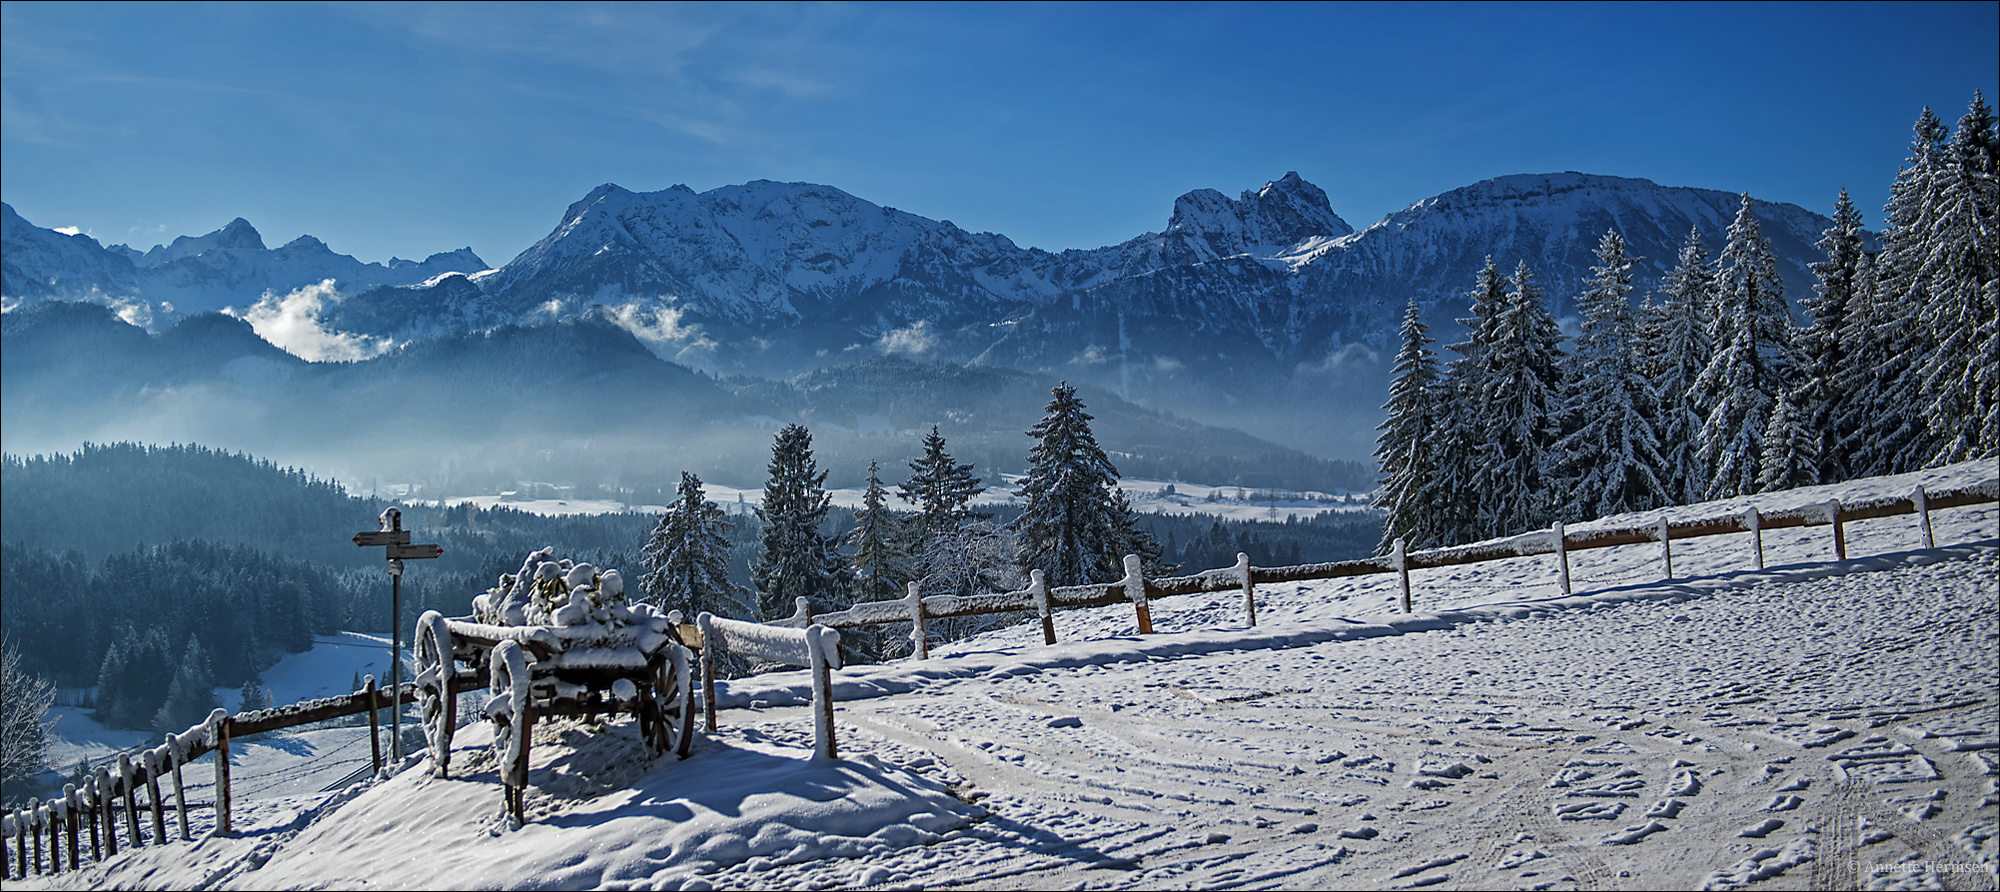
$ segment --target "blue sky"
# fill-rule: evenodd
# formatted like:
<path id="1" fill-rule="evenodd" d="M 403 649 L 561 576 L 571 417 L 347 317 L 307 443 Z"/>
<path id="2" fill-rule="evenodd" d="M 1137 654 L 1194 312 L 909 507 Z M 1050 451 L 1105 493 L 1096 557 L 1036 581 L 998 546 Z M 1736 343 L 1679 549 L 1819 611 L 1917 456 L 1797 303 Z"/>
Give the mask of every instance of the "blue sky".
<path id="1" fill-rule="evenodd" d="M 1164 225 L 1176 195 L 1205 186 L 1233 195 L 1295 170 L 1327 191 L 1335 210 L 1358 229 L 1409 203 L 1496 175 L 1574 170 L 1736 191 L 1826 212 L 1845 186 L 1873 225 L 1925 104 L 1954 124 L 1977 88 L 1996 100 L 2000 4 L 918 4 L 872 5 L 107 4 L 10 2 L 0 5 L 0 195 L 28 220 L 143 248 L 247 217 L 273 246 L 308 233 L 366 261 L 469 247 L 499 265 L 550 231 L 567 205 L 601 182 L 646 192 L 682 183 L 699 190 L 756 179 L 826 183 L 875 202 L 1052 250 L 1107 245 Z"/>

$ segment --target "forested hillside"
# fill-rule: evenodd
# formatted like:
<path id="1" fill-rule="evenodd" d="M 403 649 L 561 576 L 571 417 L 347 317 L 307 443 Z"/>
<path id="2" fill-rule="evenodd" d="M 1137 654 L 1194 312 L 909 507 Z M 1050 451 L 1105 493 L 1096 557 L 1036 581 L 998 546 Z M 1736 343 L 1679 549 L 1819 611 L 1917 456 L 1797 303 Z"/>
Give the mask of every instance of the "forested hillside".
<path id="1" fill-rule="evenodd" d="M 373 527 L 388 501 L 351 496 L 337 483 L 249 456 L 195 445 L 118 444 L 86 446 L 72 454 L 0 459 L 0 627 L 20 650 L 25 667 L 68 688 L 94 688 L 100 718 L 109 723 L 144 728 L 160 719 L 178 677 L 185 688 L 238 687 L 288 652 L 309 648 L 313 635 L 345 630 L 388 631 L 391 589 L 377 550 L 355 548 L 350 537 Z M 506 508 L 403 504 L 403 521 L 416 540 L 443 545 L 441 558 L 412 563 L 403 583 L 403 620 L 407 625 L 426 608 L 461 616 L 474 596 L 519 566 L 523 554 L 548 545 L 577 560 L 639 572 L 642 546 L 658 520 L 648 513 L 549 517 Z M 1379 528 L 1373 515 L 1330 514 L 1311 522 L 1236 522 L 1201 516 L 1142 515 L 1138 522 L 1162 545 L 1162 561 L 1192 570 L 1230 565 L 1240 550 L 1261 565 L 1351 558 L 1367 553 Z M 761 525 L 754 513 L 730 517 L 728 567 L 737 584 L 748 586 Z M 855 524 L 853 511 L 834 507 L 824 520 L 828 535 L 842 539 Z M 1006 524 L 1019 511 L 1000 505 L 995 520 Z"/>

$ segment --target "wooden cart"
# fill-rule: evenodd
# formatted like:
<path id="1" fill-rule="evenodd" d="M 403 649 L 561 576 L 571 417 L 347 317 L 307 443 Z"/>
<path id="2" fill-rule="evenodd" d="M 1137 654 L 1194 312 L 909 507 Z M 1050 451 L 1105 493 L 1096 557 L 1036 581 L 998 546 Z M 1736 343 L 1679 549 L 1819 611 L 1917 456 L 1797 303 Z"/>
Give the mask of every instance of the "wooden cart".
<path id="1" fill-rule="evenodd" d="M 690 653 L 675 637 L 676 616 L 620 607 L 608 622 L 600 609 L 598 619 L 567 625 L 501 625 L 427 612 L 418 622 L 415 640 L 417 698 L 436 777 L 448 776 L 451 739 L 457 723 L 455 694 L 485 686 L 490 694 L 484 712 L 495 725 L 494 744 L 506 793 L 506 808 L 518 820 L 525 820 L 523 806 L 532 726 L 539 717 L 561 715 L 585 717 L 628 712 L 636 716 L 642 736 L 656 755 L 675 749 L 682 759 L 688 756 L 695 727 Z"/>

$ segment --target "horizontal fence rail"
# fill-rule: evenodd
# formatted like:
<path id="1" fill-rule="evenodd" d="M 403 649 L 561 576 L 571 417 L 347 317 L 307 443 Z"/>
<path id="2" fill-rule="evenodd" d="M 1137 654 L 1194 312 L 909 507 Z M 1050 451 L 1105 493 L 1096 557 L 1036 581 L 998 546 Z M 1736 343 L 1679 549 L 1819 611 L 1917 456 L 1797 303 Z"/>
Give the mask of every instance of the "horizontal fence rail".
<path id="1" fill-rule="evenodd" d="M 1911 494 L 1844 503 L 1834 501 L 1764 513 L 1753 507 L 1731 515 L 1672 522 L 1664 518 L 1645 526 L 1569 531 L 1559 522 L 1553 528 L 1475 544 L 1406 552 L 1398 539 L 1389 554 L 1353 560 L 1274 567 L 1253 567 L 1241 553 L 1235 566 L 1188 575 L 1150 579 L 1139 576 L 1137 557 L 1126 557 L 1126 577 L 1114 582 L 1049 588 L 1036 570 L 1026 590 L 965 596 L 922 596 L 913 582 L 902 599 L 861 603 L 837 612 L 816 613 L 802 597 L 793 616 L 770 624 L 796 628 L 815 623 L 835 629 L 911 622 L 914 653 L 920 660 L 929 656 L 923 628 L 925 620 L 1013 612 L 1038 612 L 1047 644 L 1057 643 L 1051 615 L 1056 610 L 1133 603 L 1141 633 L 1152 632 L 1148 601 L 1154 598 L 1242 590 L 1247 623 L 1256 626 L 1255 589 L 1256 585 L 1399 573 L 1404 613 L 1414 611 L 1410 571 L 1543 555 L 1557 555 L 1561 588 L 1571 593 L 1567 552 L 1639 544 L 1659 544 L 1665 578 L 1673 579 L 1671 542 L 1740 532 L 1754 534 L 1757 567 L 1763 568 L 1763 530 L 1831 525 L 1836 559 L 1847 559 L 1846 522 L 1913 514 L 1920 515 L 1924 547 L 1935 547 L 1929 512 L 2000 501 L 2000 480 L 1988 480 L 1976 486 L 1932 492 L 1920 486 Z"/>
<path id="2" fill-rule="evenodd" d="M 1049 588 L 1036 570 L 1026 590 L 965 596 L 923 595 L 913 582 L 902 599 L 861 603 L 842 611 L 816 614 L 802 597 L 793 617 L 761 626 L 711 617 L 706 629 L 682 628 L 676 633 L 711 660 L 703 638 L 752 655 L 768 650 L 787 663 L 802 654 L 814 668 L 818 750 L 824 758 L 834 755 L 828 670 L 838 664 L 838 629 L 911 622 L 916 658 L 928 658 L 925 620 L 1013 612 L 1038 613 L 1047 644 L 1056 644 L 1053 611 L 1132 603 L 1141 633 L 1151 633 L 1150 599 L 1241 590 L 1248 624 L 1256 626 L 1256 585 L 1399 573 L 1404 612 L 1413 610 L 1409 571 L 1551 554 L 1558 556 L 1560 584 L 1569 593 L 1568 551 L 1657 543 L 1665 578 L 1673 579 L 1671 542 L 1708 536 L 1747 533 L 1756 541 L 1756 566 L 1763 567 L 1762 532 L 1771 529 L 1830 525 L 1836 559 L 1847 558 L 1846 522 L 1919 514 L 1924 547 L 1935 547 L 1930 511 L 2000 502 L 2000 479 L 1970 487 L 1843 503 L 1836 501 L 1766 513 L 1753 508 L 1723 516 L 1622 528 L 1568 531 L 1559 523 L 1548 529 L 1470 545 L 1406 552 L 1398 539 L 1389 554 L 1355 560 L 1276 567 L 1253 567 L 1242 553 L 1234 566 L 1179 576 L 1145 580 L 1136 557 L 1126 557 L 1124 578 L 1106 583 Z M 230 834 L 229 740 L 364 713 L 370 716 L 374 771 L 383 767 L 376 710 L 416 702 L 416 683 L 405 683 L 395 697 L 377 689 L 372 676 L 360 692 L 230 716 L 218 708 L 204 721 L 152 748 L 119 756 L 115 768 L 101 766 L 80 786 L 68 783 L 59 797 L 0 814 L 0 876 L 11 878 L 70 870 L 117 855 L 121 812 L 128 846 L 169 843 L 166 812 L 176 814 L 178 839 L 191 838 L 181 767 L 213 752 L 216 756 L 215 833 Z M 480 672 L 454 672 L 448 686 L 452 695 L 488 686 Z M 531 634 L 502 629 L 492 635 L 534 652 L 549 645 Z M 810 629 L 799 641 L 736 627 Z M 704 698 L 714 724 L 711 668 Z M 161 778 L 171 780 L 173 803 L 166 803 Z M 89 858 L 81 851 L 87 833 Z"/>
<path id="3" fill-rule="evenodd" d="M 80 785 L 66 783 L 62 796 L 45 801 L 31 799 L 26 807 L 0 814 L 0 876 L 16 878 L 75 869 L 116 855 L 120 844 L 119 813 L 123 811 L 127 846 L 160 845 L 171 841 L 165 814 L 175 813 L 179 840 L 190 840 L 189 811 L 197 806 L 215 808 L 215 833 L 230 834 L 231 785 L 229 775 L 229 746 L 231 739 L 365 713 L 369 715 L 373 770 L 378 773 L 384 765 L 376 711 L 393 705 L 388 691 L 378 689 L 371 675 L 361 691 L 229 716 L 223 709 L 214 710 L 206 721 L 177 734 L 169 733 L 159 746 L 119 755 L 114 766 L 100 766 Z M 183 782 L 182 767 L 214 753 L 215 797 L 212 803 L 188 803 Z M 473 673 L 461 673 L 452 680 L 453 693 L 482 688 L 484 683 Z M 415 703 L 415 685 L 405 683 L 395 703 Z M 171 781 L 171 801 L 162 793 L 161 779 Z M 81 848 L 87 833 L 88 855 Z"/>

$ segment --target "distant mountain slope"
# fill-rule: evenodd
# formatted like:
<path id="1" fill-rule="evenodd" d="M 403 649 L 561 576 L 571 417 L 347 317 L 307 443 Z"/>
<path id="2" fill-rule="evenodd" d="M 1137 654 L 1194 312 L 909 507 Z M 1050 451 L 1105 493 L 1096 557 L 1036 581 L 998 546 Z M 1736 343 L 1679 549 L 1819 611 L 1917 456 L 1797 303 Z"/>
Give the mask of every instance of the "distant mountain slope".
<path id="1" fill-rule="evenodd" d="M 1692 227 L 1718 252 L 1738 195 L 1579 172 L 1501 177 L 1425 199 L 1357 232 L 1334 212 L 1322 190 L 1290 173 L 1234 199 L 1205 188 L 1177 198 L 1164 230 L 1101 248 L 1052 253 L 871 203 L 829 186 L 759 181 L 697 193 L 683 186 L 642 194 L 606 183 L 570 206 L 549 235 L 497 270 L 475 270 L 469 251 L 435 257 L 418 266 L 364 268 L 307 237 L 270 252 L 245 221 L 142 254 L 31 227 L 8 210 L 8 299 L 83 298 L 123 303 L 125 315 L 144 324 L 160 307 L 245 306 L 265 291 L 281 292 L 332 277 L 340 284 L 314 320 L 328 331 L 409 343 L 595 314 L 630 332 L 657 355 L 714 373 L 782 378 L 877 356 L 1008 367 L 1096 386 L 1131 402 L 1258 434 L 1321 455 L 1360 458 L 1371 453 L 1401 309 L 1412 298 L 1427 309 L 1439 338 L 1452 339 L 1476 271 L 1489 255 L 1506 270 L 1525 260 L 1559 316 L 1570 315 L 1602 233 L 1616 228 L 1643 262 L 1635 271 L 1635 295 L 1645 296 L 1669 267 Z M 1793 300 L 1809 294 L 1813 244 L 1830 221 L 1794 205 L 1756 206 Z"/>
<path id="2" fill-rule="evenodd" d="M 661 359 L 603 311 L 532 325 L 513 325 L 413 342 L 366 361 L 308 363 L 259 339 L 245 321 L 217 314 L 195 316 L 152 336 L 95 304 L 44 301 L 0 316 L 0 428 L 13 455 L 67 451 L 86 441 L 194 442 L 269 456 L 343 477 L 423 482 L 451 494 L 510 490 L 524 480 L 672 489 L 682 469 L 737 487 L 761 485 L 775 427 L 797 420 L 814 430 L 820 463 L 841 486 L 859 483 L 870 460 L 898 472 L 920 450 L 919 432 L 937 424 L 962 460 L 976 461 L 986 476 L 1025 468 L 1028 436 L 1056 380 L 1025 372 L 879 358 L 779 380 L 721 380 Z M 1238 431 L 1213 428 L 1092 392 L 1102 443 L 1149 473 L 1178 473 L 1224 484 L 1361 489 L 1373 485 L 1367 468 L 1318 459 Z"/>
<path id="3" fill-rule="evenodd" d="M 382 285 L 416 285 L 450 272 L 476 273 L 488 268 L 469 248 L 437 254 L 421 262 L 392 259 L 389 264 L 364 263 L 348 255 L 337 254 L 316 238 L 304 235 L 276 249 L 267 249 L 255 228 L 241 217 L 200 238 L 183 236 L 143 253 L 123 245 L 105 247 L 87 235 L 66 235 L 31 225 L 9 206 L 0 203 L 0 291 L 9 301 L 47 299 L 92 299 L 122 306 L 136 321 L 169 323 L 186 315 L 253 306 L 267 291 L 280 295 L 330 279 L 343 289 L 356 290 Z"/>

